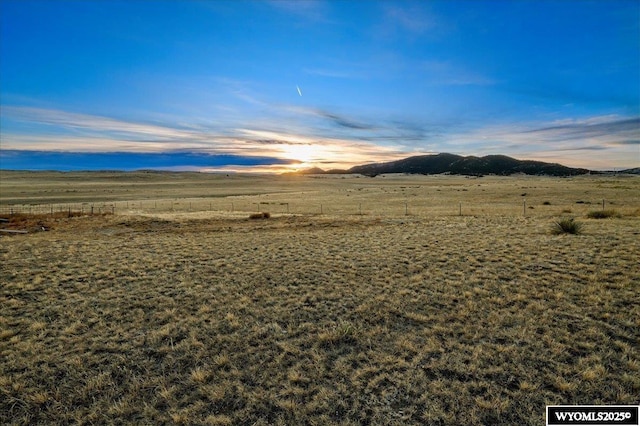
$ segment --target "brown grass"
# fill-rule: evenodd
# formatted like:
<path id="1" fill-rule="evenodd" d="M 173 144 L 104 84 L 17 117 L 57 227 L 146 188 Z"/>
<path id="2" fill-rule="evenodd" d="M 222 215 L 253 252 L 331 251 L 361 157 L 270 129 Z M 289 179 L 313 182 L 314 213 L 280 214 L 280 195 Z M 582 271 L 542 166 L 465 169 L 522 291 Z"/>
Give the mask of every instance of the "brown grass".
<path id="1" fill-rule="evenodd" d="M 500 210 L 474 215 L 395 215 L 275 215 L 267 222 L 215 214 L 116 215 L 59 219 L 50 231 L 0 238 L 0 416 L 6 424 L 128 423 L 225 424 L 542 424 L 546 404 L 638 404 L 640 360 L 639 224 L 637 215 L 592 222 L 579 238 L 548 234 L 548 226 L 562 204 L 547 194 L 552 203 L 547 213 L 503 215 Z M 514 188 L 540 185 L 539 181 L 514 181 Z M 578 185 L 572 198 L 585 197 Z M 390 192 L 398 184 L 378 184 Z"/>
<path id="2" fill-rule="evenodd" d="M 46 214 L 29 214 L 25 213 L 5 214 L 0 214 L 0 229 L 17 230 L 23 230 L 29 232 L 34 232 L 47 231 L 56 227 L 58 223 L 66 219 L 84 217 L 90 214 L 77 211 L 60 211 Z M 94 220 L 98 221 L 109 213 L 103 213 L 101 214 L 95 214 L 90 216 L 95 216 Z"/>

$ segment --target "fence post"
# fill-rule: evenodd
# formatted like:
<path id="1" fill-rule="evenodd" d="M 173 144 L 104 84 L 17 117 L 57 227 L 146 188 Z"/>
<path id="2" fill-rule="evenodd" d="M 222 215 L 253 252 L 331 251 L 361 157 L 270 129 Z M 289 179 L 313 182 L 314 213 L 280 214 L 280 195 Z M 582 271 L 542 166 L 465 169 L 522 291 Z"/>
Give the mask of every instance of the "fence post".
<path id="1" fill-rule="evenodd" d="M 523 216 L 526 216 L 526 199 L 524 199 L 523 202 Z"/>
<path id="2" fill-rule="evenodd" d="M 408 205 L 405 201 L 405 216 L 408 215 Z"/>
<path id="3" fill-rule="evenodd" d="M 462 203 L 460 201 L 459 204 L 459 216 L 462 216 L 462 211 L 461 207 Z"/>
<path id="4" fill-rule="evenodd" d="M 323 207 L 321 203 L 320 206 L 320 214 L 323 214 Z"/>
<path id="5" fill-rule="evenodd" d="M 602 209 L 604 212 L 605 208 L 605 199 L 603 199 L 602 202 Z"/>

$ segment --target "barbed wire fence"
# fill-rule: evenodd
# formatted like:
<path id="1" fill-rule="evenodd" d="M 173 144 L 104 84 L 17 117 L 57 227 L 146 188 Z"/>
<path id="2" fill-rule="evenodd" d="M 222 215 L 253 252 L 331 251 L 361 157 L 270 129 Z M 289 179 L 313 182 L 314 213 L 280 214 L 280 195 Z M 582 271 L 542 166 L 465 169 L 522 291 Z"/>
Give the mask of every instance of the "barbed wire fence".
<path id="1" fill-rule="evenodd" d="M 589 202 L 578 202 L 567 200 L 556 200 L 552 203 L 547 202 L 535 204 L 522 200 L 510 200 L 495 202 L 422 200 L 417 202 L 403 201 L 391 201 L 385 204 L 363 201 L 338 202 L 334 200 L 318 199 L 262 201 L 242 198 L 187 198 L 175 199 L 140 200 L 101 202 L 34 204 L 0 204 L 0 216 L 23 215 L 92 215 L 115 214 L 193 213 L 200 212 L 246 214 L 261 212 L 283 215 L 326 215 L 339 216 L 343 215 L 378 216 L 417 216 L 440 215 L 448 216 L 491 215 L 522 216 L 535 215 L 539 212 L 580 214 L 614 205 L 619 206 L 625 204 L 619 201 L 596 200 Z"/>

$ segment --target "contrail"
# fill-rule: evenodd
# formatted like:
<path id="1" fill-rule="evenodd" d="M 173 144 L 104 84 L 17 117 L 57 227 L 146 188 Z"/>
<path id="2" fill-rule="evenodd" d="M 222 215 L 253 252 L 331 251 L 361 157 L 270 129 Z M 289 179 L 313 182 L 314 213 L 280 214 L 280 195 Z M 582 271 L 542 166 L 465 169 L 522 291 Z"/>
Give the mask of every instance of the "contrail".
<path id="1" fill-rule="evenodd" d="M 302 96 L 301 89 L 298 87 L 300 86 L 296 86 L 298 92 L 300 96 Z"/>

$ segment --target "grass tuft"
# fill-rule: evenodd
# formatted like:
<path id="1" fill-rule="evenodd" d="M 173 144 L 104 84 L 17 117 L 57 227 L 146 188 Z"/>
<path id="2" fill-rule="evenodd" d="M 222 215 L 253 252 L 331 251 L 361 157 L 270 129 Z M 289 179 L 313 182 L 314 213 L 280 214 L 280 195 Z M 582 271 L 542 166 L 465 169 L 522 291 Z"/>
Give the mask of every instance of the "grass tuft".
<path id="1" fill-rule="evenodd" d="M 358 334 L 358 330 L 355 325 L 348 321 L 342 321 L 334 327 L 319 334 L 318 338 L 322 346 L 326 346 L 335 345 L 341 343 L 352 343 L 356 342 Z"/>
<path id="2" fill-rule="evenodd" d="M 552 233 L 557 234 L 562 234 L 566 233 L 571 234 L 581 234 L 584 228 L 583 224 L 574 220 L 574 218 L 564 218 L 553 223 L 552 229 Z"/>

